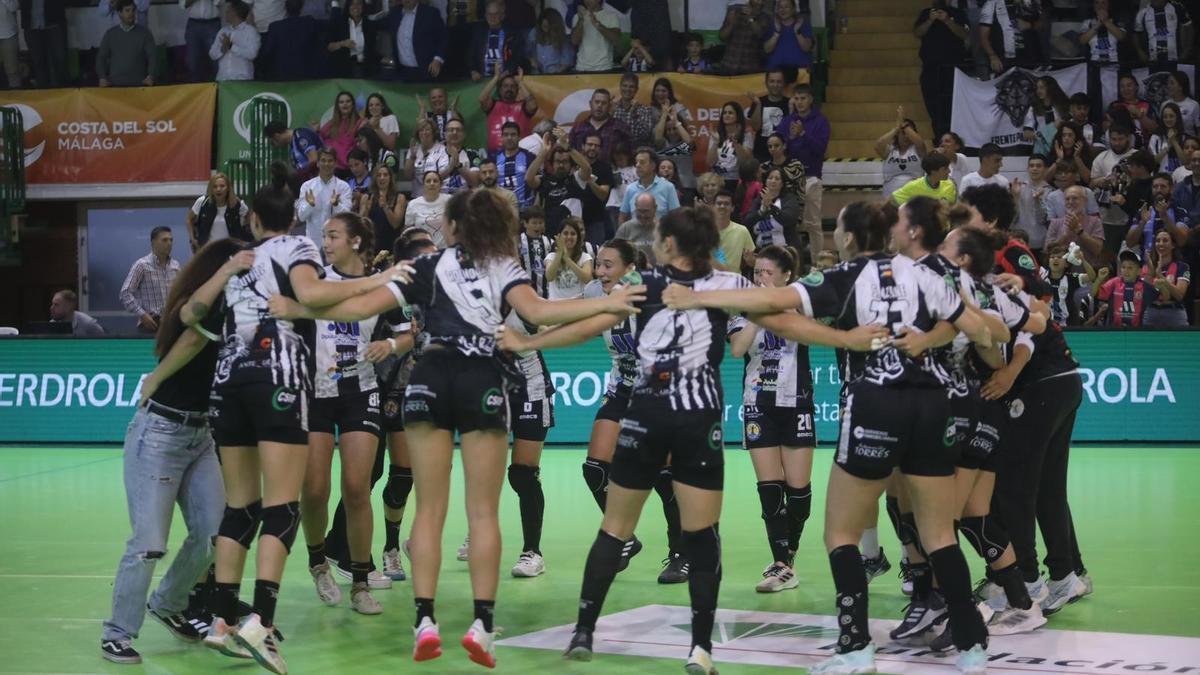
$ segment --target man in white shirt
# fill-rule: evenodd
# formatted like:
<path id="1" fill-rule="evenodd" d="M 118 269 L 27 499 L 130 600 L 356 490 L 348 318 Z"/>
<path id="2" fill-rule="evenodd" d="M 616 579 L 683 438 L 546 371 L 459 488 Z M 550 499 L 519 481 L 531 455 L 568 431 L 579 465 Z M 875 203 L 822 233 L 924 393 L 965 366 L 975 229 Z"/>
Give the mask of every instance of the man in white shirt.
<path id="1" fill-rule="evenodd" d="M 229 0 L 225 6 L 225 17 L 228 25 L 220 30 L 209 51 L 209 56 L 218 63 L 217 81 L 250 80 L 254 79 L 254 61 L 259 51 L 261 40 L 259 33 L 246 21 L 251 8 L 240 0 Z"/>
<path id="2" fill-rule="evenodd" d="M 261 36 L 267 32 L 271 24 L 286 17 L 285 0 L 254 0 L 248 3 L 252 6 L 252 16 L 251 21 Z"/>
<path id="3" fill-rule="evenodd" d="M 212 63 L 208 53 L 221 28 L 220 0 L 179 0 L 179 5 L 188 16 L 184 35 L 186 54 L 186 59 L 190 81 L 195 82 L 211 81 L 213 75 Z"/>
<path id="4" fill-rule="evenodd" d="M 614 69 L 614 49 L 620 38 L 619 20 L 617 12 L 604 4 L 603 0 L 584 0 L 575 15 L 572 26 L 571 39 L 577 50 L 575 71 L 580 72 L 601 72 Z"/>
<path id="5" fill-rule="evenodd" d="M 297 218 L 304 226 L 306 235 L 315 242 L 321 242 L 323 238 L 323 225 L 333 215 L 351 210 L 353 198 L 349 184 L 334 175 L 336 164 L 336 154 L 331 148 L 323 148 L 318 151 L 318 176 L 307 181 L 300 187 L 300 197 L 296 201 Z"/>
<path id="6" fill-rule="evenodd" d="M 978 171 L 972 172 L 963 177 L 959 184 L 959 195 L 972 187 L 989 184 L 995 184 L 1008 189 L 1011 181 L 999 173 L 1003 159 L 1003 154 L 998 145 L 988 143 L 980 149 L 980 167 Z"/>

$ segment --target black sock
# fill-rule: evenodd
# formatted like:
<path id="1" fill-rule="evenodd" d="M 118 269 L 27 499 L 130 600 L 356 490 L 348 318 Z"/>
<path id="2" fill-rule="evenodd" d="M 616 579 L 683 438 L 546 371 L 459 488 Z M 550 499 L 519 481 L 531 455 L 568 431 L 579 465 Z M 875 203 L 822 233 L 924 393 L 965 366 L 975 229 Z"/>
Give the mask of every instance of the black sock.
<path id="1" fill-rule="evenodd" d="M 667 526 L 667 534 L 669 554 L 681 553 L 680 536 L 681 528 L 679 506 L 674 494 L 673 485 L 673 478 L 669 467 L 662 469 L 654 487 L 662 502 L 663 513 Z"/>
<path id="2" fill-rule="evenodd" d="M 1032 608 L 1032 600 L 1025 585 L 1020 569 L 1017 564 L 1013 563 L 1007 567 L 993 572 L 993 581 L 1003 588 L 1010 606 L 1024 610 Z"/>
<path id="3" fill-rule="evenodd" d="M 955 646 L 963 653 L 978 644 L 986 648 L 988 633 L 972 597 L 969 569 L 959 545 L 950 545 L 933 552 L 929 555 L 929 561 L 939 582 L 941 592 L 946 601 L 950 627 Z"/>
<path id="4" fill-rule="evenodd" d="M 858 547 L 854 545 L 846 545 L 834 549 L 829 555 L 831 569 L 837 593 L 838 622 L 840 634 L 836 653 L 847 653 L 864 648 L 871 640 L 868 624 L 868 598 L 866 573 Z"/>
<path id="5" fill-rule="evenodd" d="M 351 561 L 350 568 L 353 583 L 361 583 L 366 584 L 368 580 L 368 575 L 371 569 L 371 563 L 368 561 L 359 562 L 355 561 Z"/>
<path id="6" fill-rule="evenodd" d="M 385 540 L 384 551 L 399 549 L 399 541 L 401 520 L 393 521 L 385 519 Z"/>
<path id="7" fill-rule="evenodd" d="M 692 613 L 692 645 L 701 647 L 711 653 L 712 649 L 712 633 L 721 578 L 721 560 L 720 539 L 715 526 L 697 531 L 681 532 L 681 539 L 684 555 L 688 558 L 690 566 L 688 582 Z"/>
<path id="8" fill-rule="evenodd" d="M 602 513 L 606 510 L 607 491 L 611 466 L 610 462 L 591 458 L 587 458 L 582 466 L 583 478 Z"/>
<path id="9" fill-rule="evenodd" d="M 211 607 L 215 616 L 223 619 L 227 625 L 234 626 L 238 625 L 238 597 L 240 589 L 240 583 L 224 583 L 216 582 L 211 599 Z"/>
<path id="10" fill-rule="evenodd" d="M 929 562 L 914 562 L 910 561 L 909 566 L 910 577 L 913 584 L 913 592 L 912 596 L 914 599 L 925 600 L 933 590 L 933 573 Z"/>
<path id="11" fill-rule="evenodd" d="M 326 563 L 326 551 L 324 542 L 314 545 L 307 545 L 308 557 L 308 567 L 313 568 L 318 567 Z"/>
<path id="12" fill-rule="evenodd" d="M 480 621 L 483 625 L 484 630 L 488 632 L 493 632 L 493 626 L 495 606 L 495 600 L 486 600 L 474 599 L 474 618 Z"/>
<path id="13" fill-rule="evenodd" d="M 758 481 L 757 486 L 758 495 L 760 499 L 761 515 L 764 522 L 767 538 L 773 561 L 782 562 L 788 562 L 790 558 L 789 551 L 790 531 L 786 509 L 786 485 L 784 481 Z"/>
<path id="14" fill-rule="evenodd" d="M 540 543 L 542 532 L 545 504 L 545 500 L 540 478 L 540 469 L 535 466 L 513 464 L 508 467 L 508 476 L 510 485 L 518 495 L 523 537 L 522 551 L 531 551 L 540 554 Z"/>
<path id="15" fill-rule="evenodd" d="M 254 610 L 259 616 L 263 626 L 271 628 L 274 624 L 274 619 L 279 589 L 279 583 L 267 580 L 259 579 L 255 583 Z"/>
<path id="16" fill-rule="evenodd" d="M 900 509 L 897 497 L 887 496 L 885 499 L 885 504 L 886 512 L 893 527 L 895 534 L 902 545 L 907 543 L 906 538 L 902 533 L 900 517 Z"/>
<path id="17" fill-rule="evenodd" d="M 798 488 L 787 485 L 787 503 L 786 507 L 789 523 L 789 548 L 793 553 L 796 551 L 806 523 L 811 514 L 812 493 L 811 484 Z"/>
<path id="18" fill-rule="evenodd" d="M 195 584 L 189 593 L 188 599 L 188 603 L 185 613 L 192 614 L 203 612 L 209 606 L 209 601 L 216 586 L 215 575 L 215 565 L 210 565 L 204 576 Z"/>
<path id="19" fill-rule="evenodd" d="M 434 614 L 434 600 L 430 598 L 422 598 L 418 597 L 414 599 L 416 610 L 416 620 L 414 627 L 419 626 L 424 617 L 428 617 L 432 622 L 437 623 Z"/>
<path id="20" fill-rule="evenodd" d="M 624 542 L 600 529 L 590 550 L 586 561 L 580 599 L 577 628 L 585 629 L 590 631 L 594 630 L 607 593 L 615 577 L 623 548 Z"/>

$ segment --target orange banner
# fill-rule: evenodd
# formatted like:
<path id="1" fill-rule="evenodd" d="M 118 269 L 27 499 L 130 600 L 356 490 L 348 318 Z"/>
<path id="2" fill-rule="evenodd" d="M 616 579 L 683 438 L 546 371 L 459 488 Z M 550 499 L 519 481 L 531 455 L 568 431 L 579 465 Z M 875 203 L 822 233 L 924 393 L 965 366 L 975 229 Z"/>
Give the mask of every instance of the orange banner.
<path id="1" fill-rule="evenodd" d="M 709 138 L 715 134 L 721 107 L 727 101 L 736 101 L 745 108 L 750 102 L 751 96 L 756 98 L 767 94 L 763 74 L 728 77 L 675 73 L 639 74 L 639 90 L 636 101 L 649 105 L 654 84 L 658 78 L 664 77 L 670 81 L 677 100 L 689 109 L 693 122 L 688 126 L 696 148 L 693 158 L 696 174 L 708 170 L 706 156 Z M 622 73 L 577 75 L 529 76 L 524 78 L 525 85 L 536 98 L 539 108 L 538 118 L 550 118 L 560 125 L 569 126 L 588 111 L 591 95 L 596 88 L 605 88 L 611 92 L 615 101 L 619 96 L 619 86 Z M 808 82 L 808 72 L 800 71 L 797 82 Z"/>
<path id="2" fill-rule="evenodd" d="M 7 91 L 0 94 L 0 105 L 15 107 L 22 115 L 25 132 L 25 163 L 27 184 L 157 183 L 207 180 L 210 172 L 213 124 L 217 89 L 215 84 L 120 88 L 61 89 L 36 91 Z"/>

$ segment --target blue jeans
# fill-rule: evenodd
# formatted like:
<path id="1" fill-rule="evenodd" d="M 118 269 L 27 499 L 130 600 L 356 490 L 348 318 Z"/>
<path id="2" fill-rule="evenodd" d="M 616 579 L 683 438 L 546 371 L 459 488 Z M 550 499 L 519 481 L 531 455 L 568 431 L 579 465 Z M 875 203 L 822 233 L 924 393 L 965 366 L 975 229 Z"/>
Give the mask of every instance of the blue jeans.
<path id="1" fill-rule="evenodd" d="M 213 81 L 215 74 L 215 64 L 211 58 L 209 52 L 219 33 L 221 26 L 221 19 L 200 20 L 188 18 L 185 29 L 185 37 L 186 61 L 191 82 Z"/>
<path id="2" fill-rule="evenodd" d="M 189 591 L 211 564 L 214 550 L 213 543 L 224 512 L 225 494 L 214 443 L 207 425 L 196 427 L 184 425 L 149 412 L 145 407 L 138 409 L 127 429 L 125 440 L 124 479 L 132 532 L 115 576 L 111 618 L 104 622 L 103 640 L 136 638 L 144 619 L 147 595 L 156 565 L 165 555 L 175 504 L 179 504 L 189 535 L 148 603 L 152 610 L 164 614 L 175 614 L 186 608 Z"/>

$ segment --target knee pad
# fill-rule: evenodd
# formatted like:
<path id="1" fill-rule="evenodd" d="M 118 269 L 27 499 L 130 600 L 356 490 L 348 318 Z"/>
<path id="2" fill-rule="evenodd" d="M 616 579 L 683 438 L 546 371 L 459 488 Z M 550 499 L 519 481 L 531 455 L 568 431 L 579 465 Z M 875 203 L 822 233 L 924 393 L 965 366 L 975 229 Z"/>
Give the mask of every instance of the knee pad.
<path id="1" fill-rule="evenodd" d="M 800 488 L 786 487 L 787 497 L 786 509 L 787 513 L 793 521 L 802 523 L 807 521 L 811 514 L 812 498 L 811 484 Z"/>
<path id="2" fill-rule="evenodd" d="M 508 477 L 509 483 L 513 490 L 519 495 L 521 495 L 540 490 L 540 471 L 539 467 L 516 464 L 508 466 Z"/>
<path id="3" fill-rule="evenodd" d="M 680 537 L 681 547 L 689 562 L 690 570 L 715 574 L 720 578 L 721 570 L 721 561 L 720 538 L 716 525 L 696 531 L 682 531 Z"/>
<path id="4" fill-rule="evenodd" d="M 248 550 L 253 542 L 258 530 L 262 515 L 262 501 L 258 500 L 244 507 L 234 508 L 227 505 L 218 531 L 218 536 L 234 540 Z"/>
<path id="5" fill-rule="evenodd" d="M 593 494 L 599 494 L 606 493 L 609 480 L 610 467 L 610 463 L 605 461 L 589 458 L 582 464 L 582 471 L 585 482 Z"/>
<path id="6" fill-rule="evenodd" d="M 764 521 L 781 516 L 786 513 L 786 483 L 782 481 L 760 481 L 756 484 L 761 506 L 761 516 Z"/>
<path id="7" fill-rule="evenodd" d="M 381 497 L 386 507 L 393 509 L 403 509 L 406 505 L 409 496 L 413 486 L 413 476 L 411 468 L 391 465 L 389 469 L 389 476 Z"/>
<path id="8" fill-rule="evenodd" d="M 289 552 L 296 537 L 301 519 L 299 502 L 290 502 L 263 508 L 262 513 L 262 527 L 260 537 L 269 535 L 275 537 L 281 541 Z"/>
<path id="9" fill-rule="evenodd" d="M 993 517 L 985 516 L 965 516 L 959 524 L 959 529 L 978 554 L 990 565 L 1000 559 L 1009 544 L 1007 533 Z"/>

